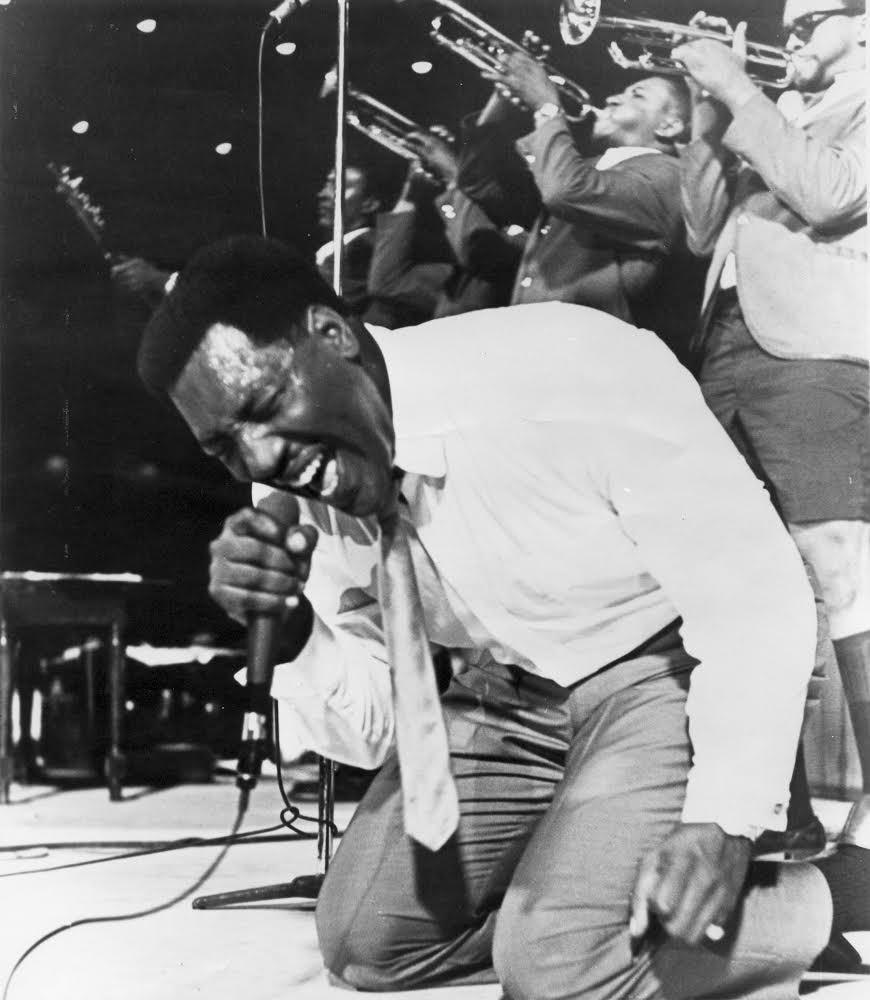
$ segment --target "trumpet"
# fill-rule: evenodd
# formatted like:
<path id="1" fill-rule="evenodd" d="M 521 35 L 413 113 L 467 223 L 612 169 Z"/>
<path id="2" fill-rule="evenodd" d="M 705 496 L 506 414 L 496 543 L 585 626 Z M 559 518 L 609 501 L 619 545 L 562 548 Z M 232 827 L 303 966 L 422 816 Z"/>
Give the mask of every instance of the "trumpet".
<path id="1" fill-rule="evenodd" d="M 345 120 L 352 127 L 392 153 L 409 161 L 419 160 L 419 154 L 408 139 L 411 134 L 417 132 L 429 132 L 452 144 L 455 140 L 453 136 L 444 126 L 436 125 L 426 128 L 365 92 L 348 85 L 346 96 Z M 325 97 L 335 89 L 335 75 L 333 70 L 326 75 L 320 97 Z M 424 170 L 426 174 L 436 180 L 429 172 Z"/>
<path id="2" fill-rule="evenodd" d="M 516 42 L 452 0 L 434 0 L 446 11 L 433 19 L 430 35 L 436 43 L 446 48 L 484 72 L 499 72 L 501 58 L 513 52 L 520 52 L 541 62 L 549 78 L 556 86 L 567 119 L 575 123 L 599 110 L 592 106 L 589 92 L 544 62 L 550 47 L 542 43 L 541 39 L 530 31 L 524 33 L 522 43 Z"/>
<path id="3" fill-rule="evenodd" d="M 702 38 L 728 43 L 729 35 L 722 31 L 644 18 L 630 18 L 601 15 L 601 0 L 561 0 L 559 24 L 562 39 L 568 45 L 581 45 L 597 30 L 620 34 L 620 41 L 610 43 L 607 50 L 614 62 L 622 68 L 639 69 L 659 74 L 686 75 L 685 67 L 671 56 L 672 50 L 680 44 Z M 772 45 L 747 42 L 747 73 L 758 85 L 775 89 L 784 89 L 790 86 L 794 72 L 791 58 L 786 50 Z M 622 46 L 631 46 L 634 54 L 627 54 Z"/>

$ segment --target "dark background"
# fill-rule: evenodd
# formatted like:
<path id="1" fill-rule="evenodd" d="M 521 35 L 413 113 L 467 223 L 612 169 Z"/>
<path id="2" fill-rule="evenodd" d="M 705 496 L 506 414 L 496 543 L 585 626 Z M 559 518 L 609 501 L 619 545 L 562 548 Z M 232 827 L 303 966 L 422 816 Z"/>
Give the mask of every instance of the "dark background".
<path id="1" fill-rule="evenodd" d="M 269 4 L 251 0 L 15 0 L 0 7 L 2 315 L 0 451 L 2 462 L 2 568 L 77 571 L 130 571 L 172 579 L 177 586 L 139 622 L 152 641 L 176 641 L 202 628 L 226 629 L 205 595 L 207 544 L 226 514 L 247 501 L 249 490 L 231 482 L 222 468 L 199 455 L 182 423 L 147 396 L 134 377 L 136 340 L 148 313 L 113 292 L 103 260 L 55 189 L 46 163 L 67 163 L 106 218 L 105 245 L 113 252 L 144 256 L 168 268 L 177 268 L 198 245 L 223 235 L 257 230 L 257 46 Z M 333 156 L 331 105 L 317 98 L 321 80 L 335 59 L 335 5 L 329 0 L 315 0 L 269 33 L 263 55 L 265 187 L 269 232 L 314 251 L 321 241 L 314 220 L 314 198 Z M 428 24 L 437 11 L 427 0 L 355 0 L 351 5 L 350 79 L 421 123 L 441 122 L 454 129 L 462 116 L 482 104 L 489 91 L 473 69 L 429 41 Z M 557 0 L 469 0 L 467 6 L 515 39 L 529 27 L 554 44 L 549 60 L 587 88 L 595 101 L 625 86 L 630 78 L 611 66 L 600 37 L 571 50 L 558 43 Z M 711 1 L 708 11 L 750 20 L 750 39 L 775 42 L 781 2 Z M 350 137 L 350 158 L 368 162 L 387 189 L 397 190 L 404 165 L 356 135 Z M 685 22 L 698 6 L 681 0 L 606 5 L 607 12 Z M 431 59 L 435 69 L 423 77 L 409 69 L 414 59 Z M 289 39 L 298 43 L 295 55 L 279 57 L 273 46 Z M 134 26 L 145 17 L 157 18 L 156 32 L 142 35 Z M 81 118 L 91 122 L 88 133 L 76 136 L 70 127 Z M 229 156 L 217 156 L 213 148 L 222 140 L 234 144 Z"/>

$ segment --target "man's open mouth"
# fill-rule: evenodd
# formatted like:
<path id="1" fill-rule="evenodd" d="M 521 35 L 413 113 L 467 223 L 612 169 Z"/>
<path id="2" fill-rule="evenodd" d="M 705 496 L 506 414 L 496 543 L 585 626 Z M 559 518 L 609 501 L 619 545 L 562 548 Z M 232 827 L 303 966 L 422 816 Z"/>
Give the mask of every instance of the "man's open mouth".
<path id="1" fill-rule="evenodd" d="M 322 499 L 329 499 L 334 493 L 338 485 L 338 467 L 337 456 L 332 452 L 321 448 L 308 460 L 304 466 L 296 475 L 287 477 L 284 481 L 285 485 L 294 490 L 303 490 L 309 495 Z"/>

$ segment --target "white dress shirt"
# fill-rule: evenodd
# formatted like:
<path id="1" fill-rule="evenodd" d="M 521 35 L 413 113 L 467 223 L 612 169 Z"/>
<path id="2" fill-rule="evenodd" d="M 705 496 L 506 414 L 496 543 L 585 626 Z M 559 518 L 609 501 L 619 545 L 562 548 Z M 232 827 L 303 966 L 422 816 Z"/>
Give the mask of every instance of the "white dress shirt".
<path id="1" fill-rule="evenodd" d="M 588 307 L 560 303 L 538 303 L 471 313 L 400 331 L 371 329 L 384 355 L 393 396 L 397 465 L 406 471 L 403 489 L 417 540 L 413 550 L 431 640 L 447 646 L 467 647 L 569 686 L 630 651 L 681 615 L 684 647 L 701 662 L 693 675 L 687 710 L 694 753 L 683 817 L 686 822 L 718 822 L 728 833 L 745 834 L 784 826 L 788 787 L 814 653 L 815 609 L 799 556 L 760 485 L 709 411 L 693 379 L 655 335 Z M 329 757 L 363 766 L 379 765 L 392 746 L 393 726 L 390 681 L 381 634 L 375 579 L 379 532 L 374 519 L 357 519 L 310 501 L 303 516 L 320 531 L 306 592 L 316 610 L 314 633 L 297 660 L 276 668 L 272 694 L 282 700 L 305 744 Z"/>

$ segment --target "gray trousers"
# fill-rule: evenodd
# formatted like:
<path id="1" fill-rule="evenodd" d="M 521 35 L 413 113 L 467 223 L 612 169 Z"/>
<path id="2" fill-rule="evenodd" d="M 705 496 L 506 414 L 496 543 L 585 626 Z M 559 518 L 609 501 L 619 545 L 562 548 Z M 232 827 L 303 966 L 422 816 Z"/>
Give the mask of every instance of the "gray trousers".
<path id="1" fill-rule="evenodd" d="M 569 690 L 513 667 L 472 668 L 453 679 L 442 700 L 462 813 L 458 833 L 437 853 L 419 847 L 403 833 L 398 761 L 387 761 L 358 808 L 331 866 L 316 909 L 318 934 L 326 966 L 335 977 L 360 990 L 382 991 L 499 981 L 510 1000 L 570 998 L 794 998 L 801 974 L 827 942 L 831 915 L 830 893 L 818 869 L 805 865 L 755 865 L 744 901 L 720 944 L 688 949 L 654 937 L 633 958 L 628 935 L 629 900 L 639 860 L 679 821 L 690 760 L 685 703 L 692 661 L 672 631 L 636 656 L 607 668 Z"/>

